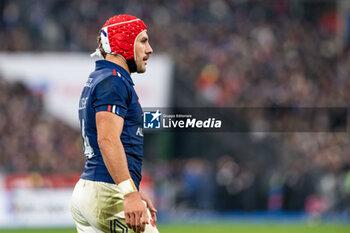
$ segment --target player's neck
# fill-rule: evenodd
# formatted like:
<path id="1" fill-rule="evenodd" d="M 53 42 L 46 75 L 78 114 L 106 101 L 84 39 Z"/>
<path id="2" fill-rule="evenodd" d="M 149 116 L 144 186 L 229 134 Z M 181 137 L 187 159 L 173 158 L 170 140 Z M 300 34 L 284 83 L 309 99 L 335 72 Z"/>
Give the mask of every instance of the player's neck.
<path id="1" fill-rule="evenodd" d="M 106 56 L 105 60 L 112 62 L 122 67 L 123 68 L 130 74 L 130 71 L 128 66 L 125 60 L 125 59 L 120 56 L 108 54 L 106 54 Z"/>

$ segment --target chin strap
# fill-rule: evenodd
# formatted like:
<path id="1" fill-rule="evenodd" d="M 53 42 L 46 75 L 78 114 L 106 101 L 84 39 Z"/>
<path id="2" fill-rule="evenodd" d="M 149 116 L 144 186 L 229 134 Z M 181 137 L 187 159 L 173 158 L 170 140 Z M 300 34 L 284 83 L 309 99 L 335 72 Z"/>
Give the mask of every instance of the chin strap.
<path id="1" fill-rule="evenodd" d="M 127 59 L 127 64 L 130 71 L 130 73 L 136 72 L 137 71 L 137 67 L 136 63 L 134 59 L 129 59 L 128 61 Z"/>
<path id="2" fill-rule="evenodd" d="M 98 57 L 102 57 L 102 55 L 99 49 L 97 48 L 94 53 L 90 54 L 91 57 L 98 56 Z"/>

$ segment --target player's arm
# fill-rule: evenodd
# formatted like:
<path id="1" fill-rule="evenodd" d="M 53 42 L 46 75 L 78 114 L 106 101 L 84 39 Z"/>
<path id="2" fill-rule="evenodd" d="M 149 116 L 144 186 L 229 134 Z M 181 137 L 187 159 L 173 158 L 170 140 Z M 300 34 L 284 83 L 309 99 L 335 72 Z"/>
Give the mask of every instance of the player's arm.
<path id="1" fill-rule="evenodd" d="M 105 111 L 101 111 L 96 113 L 97 138 L 104 162 L 111 176 L 117 185 L 132 178 L 131 177 L 128 169 L 126 156 L 120 137 L 123 128 L 124 120 L 123 118 L 113 113 Z M 129 228 L 133 229 L 136 233 L 144 231 L 148 218 L 145 205 L 142 202 L 139 192 L 132 192 L 124 196 L 124 209 L 126 222 Z"/>

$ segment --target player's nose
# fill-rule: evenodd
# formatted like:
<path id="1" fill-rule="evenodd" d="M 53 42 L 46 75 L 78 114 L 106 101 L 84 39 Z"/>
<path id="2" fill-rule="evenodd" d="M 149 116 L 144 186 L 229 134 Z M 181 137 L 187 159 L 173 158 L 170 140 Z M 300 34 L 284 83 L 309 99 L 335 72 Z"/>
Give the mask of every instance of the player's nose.
<path id="1" fill-rule="evenodd" d="M 149 43 L 147 43 L 146 49 L 145 53 L 149 55 L 149 54 L 153 53 L 153 50 Z"/>

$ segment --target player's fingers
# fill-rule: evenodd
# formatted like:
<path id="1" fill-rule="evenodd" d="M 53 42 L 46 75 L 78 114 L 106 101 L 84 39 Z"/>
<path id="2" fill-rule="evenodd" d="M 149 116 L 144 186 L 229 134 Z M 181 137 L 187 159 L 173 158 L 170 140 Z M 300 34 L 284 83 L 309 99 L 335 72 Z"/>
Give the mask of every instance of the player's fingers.
<path id="1" fill-rule="evenodd" d="M 157 211 L 154 206 L 150 199 L 146 198 L 148 199 L 145 199 L 145 200 L 147 204 L 147 206 L 151 212 L 157 212 Z"/>
<path id="2" fill-rule="evenodd" d="M 144 217 L 142 217 L 141 220 L 140 231 L 142 232 L 146 231 L 145 230 L 146 222 L 145 224 L 146 220 L 145 222 Z"/>
<path id="3" fill-rule="evenodd" d="M 149 208 L 151 215 L 152 218 L 155 223 L 157 220 L 157 215 L 156 217 L 157 210 L 154 208 Z"/>
<path id="4" fill-rule="evenodd" d="M 142 211 L 141 220 L 141 232 L 144 232 L 145 231 L 145 227 L 148 222 L 148 215 L 146 210 L 144 211 Z"/>
<path id="5" fill-rule="evenodd" d="M 130 221 L 129 219 L 130 224 L 129 228 L 133 229 L 134 232 L 135 230 L 135 217 L 134 213 L 130 213 L 129 215 L 130 219 Z"/>
<path id="6" fill-rule="evenodd" d="M 141 230 L 140 221 L 141 216 L 139 212 L 135 212 L 135 230 L 133 230 L 137 233 L 138 233 L 142 232 L 139 230 Z"/>
<path id="7" fill-rule="evenodd" d="M 151 216 L 154 222 L 158 221 L 157 220 L 157 217 L 156 212 L 151 211 Z"/>
<path id="8" fill-rule="evenodd" d="M 141 220 L 142 218 L 142 223 L 144 224 L 148 224 L 148 219 L 149 217 L 147 213 L 145 212 L 142 217 Z"/>
<path id="9" fill-rule="evenodd" d="M 130 215 L 127 213 L 125 213 L 125 221 L 128 227 L 128 228 L 132 228 L 131 225 L 130 219 Z"/>

